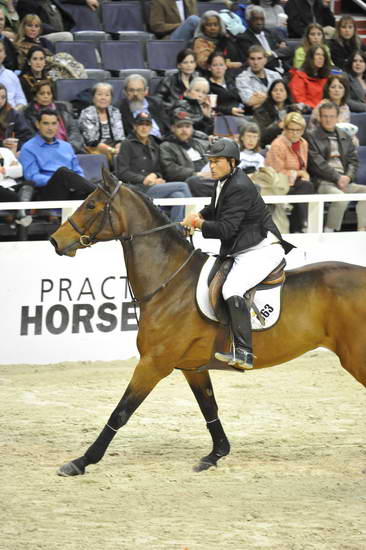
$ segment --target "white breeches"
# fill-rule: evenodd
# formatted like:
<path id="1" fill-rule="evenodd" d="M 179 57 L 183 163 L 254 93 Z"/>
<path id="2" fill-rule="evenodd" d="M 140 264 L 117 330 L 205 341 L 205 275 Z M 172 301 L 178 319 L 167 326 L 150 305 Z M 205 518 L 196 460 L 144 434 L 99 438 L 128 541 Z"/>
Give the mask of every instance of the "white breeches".
<path id="1" fill-rule="evenodd" d="M 280 244 L 271 244 L 274 240 L 279 241 L 273 238 L 268 237 L 257 246 L 242 253 L 234 258 L 234 262 L 232 267 L 222 288 L 222 292 L 224 300 L 236 295 L 241 297 L 250 289 L 258 284 L 279 265 L 284 256 L 284 250 Z"/>

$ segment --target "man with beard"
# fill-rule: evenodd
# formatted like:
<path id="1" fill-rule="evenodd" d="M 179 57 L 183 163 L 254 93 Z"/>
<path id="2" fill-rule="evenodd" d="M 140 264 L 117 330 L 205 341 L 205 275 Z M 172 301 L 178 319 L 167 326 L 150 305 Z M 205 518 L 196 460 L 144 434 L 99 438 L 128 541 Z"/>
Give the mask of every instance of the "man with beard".
<path id="1" fill-rule="evenodd" d="M 136 189 L 144 193 L 152 198 L 185 198 L 192 197 L 189 188 L 181 179 L 171 182 L 167 182 L 162 177 L 160 158 L 159 145 L 157 139 L 151 134 L 152 124 L 152 119 L 149 113 L 144 111 L 137 114 L 134 120 L 132 132 L 127 139 L 121 142 L 121 147 L 116 159 L 116 173 L 117 177 L 126 183 L 136 186 Z M 181 221 L 184 216 L 185 207 L 181 205 L 176 205 L 169 208 L 170 212 L 170 216 L 173 221 Z"/>
<path id="2" fill-rule="evenodd" d="M 126 96 L 121 102 L 120 109 L 126 136 L 133 131 L 134 120 L 139 113 L 147 112 L 151 115 L 152 122 L 150 134 L 161 140 L 164 137 L 169 134 L 169 119 L 166 113 L 163 102 L 158 98 L 148 96 L 148 87 L 146 79 L 142 76 L 138 74 L 132 74 L 125 79 L 124 86 L 124 91 Z"/>
<path id="3" fill-rule="evenodd" d="M 206 154 L 209 144 L 206 135 L 201 132 L 193 131 L 193 121 L 188 112 L 184 111 L 176 110 L 173 117 L 173 123 L 171 127 L 171 134 L 160 146 L 160 151 L 161 163 L 163 174 L 167 181 L 175 181 L 178 179 L 185 181 L 188 185 L 193 196 L 212 196 L 213 188 L 214 181 L 209 170 L 204 172 L 202 169 L 207 163 L 207 158 Z"/>

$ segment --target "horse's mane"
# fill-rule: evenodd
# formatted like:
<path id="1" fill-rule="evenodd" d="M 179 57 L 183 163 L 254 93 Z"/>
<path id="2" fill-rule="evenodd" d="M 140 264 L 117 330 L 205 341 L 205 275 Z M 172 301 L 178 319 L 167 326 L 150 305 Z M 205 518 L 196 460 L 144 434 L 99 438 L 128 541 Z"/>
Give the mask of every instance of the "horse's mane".
<path id="1" fill-rule="evenodd" d="M 158 206 L 154 204 L 152 199 L 147 195 L 138 189 L 133 185 L 125 184 L 123 185 L 140 197 L 148 208 L 157 226 L 168 224 L 172 221 Z M 160 232 L 163 246 L 167 248 L 171 245 L 172 240 L 185 247 L 189 252 L 193 249 L 192 245 L 188 242 L 181 231 L 177 229 L 178 228 L 174 226 Z"/>

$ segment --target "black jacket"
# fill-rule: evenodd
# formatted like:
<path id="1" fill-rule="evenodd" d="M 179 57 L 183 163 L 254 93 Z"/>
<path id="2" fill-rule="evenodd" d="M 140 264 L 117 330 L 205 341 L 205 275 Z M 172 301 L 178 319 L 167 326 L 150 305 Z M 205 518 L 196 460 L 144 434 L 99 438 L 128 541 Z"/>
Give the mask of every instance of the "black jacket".
<path id="1" fill-rule="evenodd" d="M 309 144 L 308 165 L 308 170 L 314 184 L 318 184 L 322 180 L 337 184 L 340 174 L 333 168 L 329 166 L 330 152 L 330 145 L 328 133 L 319 127 L 313 131 L 307 133 L 306 138 Z M 357 174 L 359 163 L 357 153 L 351 137 L 342 130 L 336 129 L 340 152 L 340 159 L 342 163 L 345 175 L 349 176 L 351 181 L 355 181 Z"/>
<path id="2" fill-rule="evenodd" d="M 271 216 L 269 208 L 264 202 L 255 185 L 240 169 L 235 169 L 222 188 L 215 208 L 217 181 L 216 183 L 210 205 L 206 206 L 200 213 L 205 220 L 201 229 L 204 237 L 217 239 L 221 239 L 220 255 L 237 254 L 249 248 L 258 244 L 265 238 L 268 231 L 276 235 L 287 253 L 293 246 L 283 240 L 281 235 Z"/>
<path id="3" fill-rule="evenodd" d="M 166 75 L 160 82 L 154 94 L 154 97 L 160 98 L 163 102 L 167 109 L 170 110 L 173 106 L 176 101 L 183 98 L 184 93 L 186 90 L 185 86 L 181 79 L 179 71 L 175 73 Z M 190 82 L 197 74 L 191 76 Z"/>
<path id="4" fill-rule="evenodd" d="M 189 113 L 193 121 L 193 125 L 194 129 L 203 132 L 207 135 L 213 134 L 214 128 L 214 121 L 213 117 L 208 117 L 203 114 L 200 104 L 196 99 L 192 99 L 186 96 L 185 98 L 177 101 L 174 106 L 174 109 L 178 108 Z"/>
<path id="5" fill-rule="evenodd" d="M 330 26 L 335 27 L 336 23 L 334 15 L 329 7 L 324 6 L 321 0 L 315 0 L 313 9 L 307 0 L 288 0 L 284 7 L 285 11 L 288 16 L 288 21 L 287 25 L 288 29 L 289 38 L 302 38 L 308 25 L 313 22 L 313 19 L 322 26 Z"/>
<path id="6" fill-rule="evenodd" d="M 148 174 L 153 172 L 162 178 L 162 172 L 160 164 L 159 142 L 153 136 L 149 136 L 149 144 L 145 145 L 133 134 L 129 135 L 128 139 L 122 141 L 120 149 L 116 159 L 116 176 L 125 183 L 137 185 L 139 190 L 145 192 L 146 188 L 143 182 L 145 178 Z"/>
<path id="7" fill-rule="evenodd" d="M 17 51 L 13 43 L 9 39 L 9 38 L 4 35 L 0 34 L 0 38 L 4 44 L 6 55 L 6 59 L 5 57 L 4 64 L 5 68 L 6 68 L 13 71 L 18 69 Z"/>
<path id="8" fill-rule="evenodd" d="M 160 146 L 160 157 L 164 178 L 168 181 L 185 181 L 190 177 L 194 175 L 197 171 L 194 163 L 187 154 L 187 150 L 191 147 L 201 155 L 200 170 L 207 162 L 207 158 L 206 154 L 209 144 L 208 140 L 205 142 L 192 136 L 192 137 L 188 142 L 182 143 L 173 135 L 170 135 Z"/>
<path id="9" fill-rule="evenodd" d="M 84 142 L 83 138 L 81 134 L 76 120 L 74 119 L 72 114 L 64 103 L 55 101 L 55 105 L 56 109 L 55 109 L 58 116 L 63 121 L 67 134 L 67 140 L 72 146 L 76 154 L 77 153 L 85 153 Z M 35 109 L 33 101 L 24 109 L 24 115 L 29 125 L 32 129 L 33 136 L 37 133 L 37 129 L 35 125 L 39 111 Z"/>
<path id="10" fill-rule="evenodd" d="M 285 68 L 289 69 L 291 66 L 293 54 L 293 50 L 289 47 L 283 48 L 278 47 L 279 43 L 283 41 L 283 38 L 276 31 L 265 29 L 264 33 L 272 51 L 276 53 L 277 57 L 273 55 L 269 56 L 266 64 L 266 68 L 272 70 L 278 70 L 281 65 L 279 61 L 280 60 Z M 263 46 L 255 34 L 249 27 L 246 31 L 238 37 L 237 41 L 241 51 L 247 60 L 249 48 L 254 45 L 259 46 Z"/>
<path id="11" fill-rule="evenodd" d="M 225 73 L 225 81 L 226 87 L 220 85 L 216 83 L 209 80 L 210 87 L 209 94 L 217 94 L 217 103 L 216 112 L 226 115 L 231 115 L 232 108 L 238 107 L 241 101 L 238 91 L 235 84 L 235 76 L 230 70 Z"/>
<path id="12" fill-rule="evenodd" d="M 344 40 L 340 43 L 334 38 L 329 41 L 329 46 L 332 60 L 336 67 L 343 69 L 346 67 L 350 59 L 357 50 L 350 41 Z M 366 51 L 366 47 L 361 41 L 360 48 L 364 53 Z"/>
<path id="13" fill-rule="evenodd" d="M 169 135 L 170 131 L 170 121 L 164 105 L 160 98 L 151 97 L 147 96 L 146 99 L 148 103 L 148 110 L 151 116 L 157 124 L 163 137 Z M 133 131 L 133 124 L 134 118 L 129 105 L 127 98 L 123 98 L 119 106 L 122 118 L 125 134 L 128 135 Z"/>

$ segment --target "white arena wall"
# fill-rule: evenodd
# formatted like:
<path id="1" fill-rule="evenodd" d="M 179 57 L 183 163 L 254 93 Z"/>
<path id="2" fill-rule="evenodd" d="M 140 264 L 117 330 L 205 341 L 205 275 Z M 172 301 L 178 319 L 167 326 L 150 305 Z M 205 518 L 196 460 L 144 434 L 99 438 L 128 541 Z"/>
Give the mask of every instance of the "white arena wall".
<path id="1" fill-rule="evenodd" d="M 121 245 L 117 242 L 98 244 L 91 248 L 79 251 L 75 258 L 58 257 L 49 242 L 22 242 L 0 243 L 1 271 L 0 299 L 1 307 L 0 326 L 2 342 L 1 347 L 0 364 L 36 364 L 57 363 L 65 361 L 80 361 L 125 359 L 138 355 L 136 347 L 136 321 L 126 281 L 126 274 Z M 289 269 L 308 263 L 329 260 L 338 260 L 366 266 L 366 233 L 356 233 L 287 235 L 288 239 L 298 247 L 287 256 Z M 217 242 L 204 240 L 199 233 L 194 241 L 197 247 L 214 252 L 217 248 Z"/>

